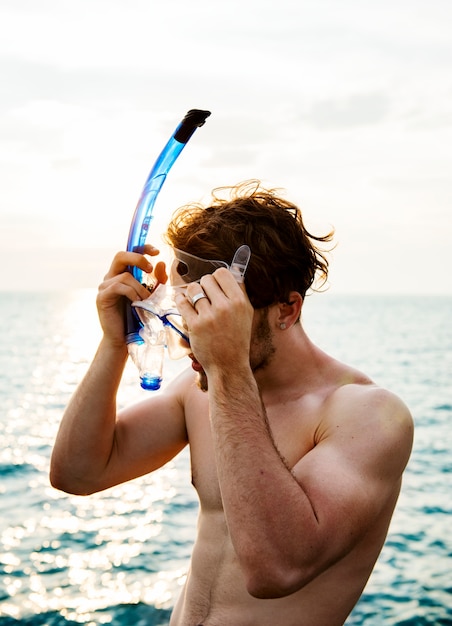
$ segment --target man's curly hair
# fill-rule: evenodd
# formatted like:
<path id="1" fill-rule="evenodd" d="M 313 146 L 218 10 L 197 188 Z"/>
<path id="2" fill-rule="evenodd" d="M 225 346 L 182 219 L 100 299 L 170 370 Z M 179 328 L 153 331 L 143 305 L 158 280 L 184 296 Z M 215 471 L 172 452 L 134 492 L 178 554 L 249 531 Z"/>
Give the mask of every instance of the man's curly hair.
<path id="1" fill-rule="evenodd" d="M 324 285 L 328 275 L 328 263 L 325 253 L 318 245 L 332 241 L 333 231 L 322 237 L 310 234 L 304 226 L 300 209 L 290 202 L 280 197 L 275 189 L 264 189 L 258 180 L 250 180 L 234 186 L 215 189 L 212 193 L 212 203 L 206 207 L 197 203 L 184 206 L 175 212 L 166 232 L 166 240 L 173 247 L 205 259 L 225 261 L 230 264 L 238 247 L 245 243 L 251 248 L 251 256 L 245 277 L 246 291 L 254 308 L 263 308 L 278 302 L 288 302 L 290 291 L 297 291 L 304 297 L 317 279 Z M 225 191 L 229 196 L 223 198 Z"/>

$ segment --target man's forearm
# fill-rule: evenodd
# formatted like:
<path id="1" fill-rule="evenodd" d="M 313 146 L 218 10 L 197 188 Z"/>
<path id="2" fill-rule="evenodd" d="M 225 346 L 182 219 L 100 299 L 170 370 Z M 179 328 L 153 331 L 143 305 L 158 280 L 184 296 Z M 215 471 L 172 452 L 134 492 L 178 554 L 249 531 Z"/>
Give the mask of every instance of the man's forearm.
<path id="1" fill-rule="evenodd" d="M 85 494 L 96 490 L 96 481 L 108 463 L 114 444 L 116 413 L 116 395 L 127 358 L 127 347 L 112 346 L 103 339 L 87 373 L 74 394 L 64 414 L 55 443 L 51 461 L 50 480 L 55 487 L 72 493 Z"/>
<path id="2" fill-rule="evenodd" d="M 212 427 L 220 485 L 227 522 L 233 543 L 246 575 L 249 579 L 249 590 L 257 595 L 284 595 L 303 578 L 304 574 L 297 570 L 302 562 L 296 554 L 304 553 L 302 537 L 309 547 L 305 552 L 308 563 L 311 550 L 315 548 L 318 527 L 316 518 L 309 499 L 293 476 L 276 447 L 270 431 L 255 380 L 252 374 L 236 372 L 232 375 L 209 377 L 209 391 Z"/>

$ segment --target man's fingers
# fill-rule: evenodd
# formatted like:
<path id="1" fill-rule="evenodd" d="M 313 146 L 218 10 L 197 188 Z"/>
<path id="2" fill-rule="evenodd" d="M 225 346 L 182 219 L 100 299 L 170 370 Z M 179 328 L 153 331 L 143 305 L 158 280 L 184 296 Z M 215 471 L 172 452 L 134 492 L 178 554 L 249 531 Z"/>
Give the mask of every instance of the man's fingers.
<path id="1" fill-rule="evenodd" d="M 146 254 L 150 256 L 155 256 L 159 254 L 160 252 L 161 251 L 151 244 L 145 244 L 141 246 L 136 246 L 133 248 L 133 252 L 141 254 Z"/>
<path id="2" fill-rule="evenodd" d="M 161 261 L 156 264 L 154 271 L 154 275 L 156 279 L 158 284 L 164 284 L 168 281 L 168 276 L 166 272 L 166 267 L 165 262 Z"/>
<path id="3" fill-rule="evenodd" d="M 178 310 L 180 314 L 184 317 L 188 314 L 193 313 L 193 307 L 192 307 L 188 297 L 182 293 L 177 293 L 174 298 L 175 303 Z"/>
<path id="4" fill-rule="evenodd" d="M 130 273 L 126 271 L 121 274 L 105 279 L 103 283 L 99 286 L 99 293 L 109 298 L 112 296 L 126 296 L 130 301 L 139 300 L 144 300 L 149 296 L 149 292 L 147 288 L 139 283 Z"/>
<path id="5" fill-rule="evenodd" d="M 107 279 L 125 272 L 129 267 L 134 266 L 139 268 L 146 273 L 151 273 L 153 270 L 153 264 L 142 254 L 135 252 L 123 252 L 125 251 L 116 253 L 109 271 L 105 277 Z"/>

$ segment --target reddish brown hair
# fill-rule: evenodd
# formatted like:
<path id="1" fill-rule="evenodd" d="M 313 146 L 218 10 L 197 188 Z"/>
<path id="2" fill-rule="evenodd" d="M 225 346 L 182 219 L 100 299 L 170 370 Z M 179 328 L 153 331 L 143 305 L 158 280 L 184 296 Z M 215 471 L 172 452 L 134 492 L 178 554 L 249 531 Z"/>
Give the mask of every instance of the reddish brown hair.
<path id="1" fill-rule="evenodd" d="M 248 181 L 233 187 L 216 189 L 212 194 L 212 204 L 206 207 L 196 204 L 181 207 L 174 215 L 167 229 L 166 237 L 171 246 L 202 258 L 221 260 L 231 263 L 235 252 L 240 245 L 247 244 L 252 252 L 245 279 L 247 293 L 254 308 L 262 308 L 278 302 L 288 302 L 290 291 L 298 291 L 303 297 L 318 277 L 323 285 L 328 276 L 328 262 L 324 252 L 316 244 L 332 241 L 333 231 L 322 237 L 310 234 L 304 226 L 300 209 L 277 195 L 275 189 L 263 189 L 258 181 Z M 226 191 L 230 193 L 227 199 L 220 196 Z"/>

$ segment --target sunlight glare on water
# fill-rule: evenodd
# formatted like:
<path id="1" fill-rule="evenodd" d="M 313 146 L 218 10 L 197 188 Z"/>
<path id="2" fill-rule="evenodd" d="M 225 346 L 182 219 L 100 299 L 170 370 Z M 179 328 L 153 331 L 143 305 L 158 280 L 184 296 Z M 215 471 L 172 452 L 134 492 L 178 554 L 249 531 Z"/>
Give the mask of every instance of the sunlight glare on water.
<path id="1" fill-rule="evenodd" d="M 180 556 L 188 557 L 191 545 L 186 532 L 177 533 L 178 548 L 174 548 L 176 515 L 174 521 L 163 523 L 174 503 L 190 498 L 184 520 L 194 525 L 196 518 L 196 503 L 189 487 L 190 479 L 186 454 L 152 475 L 86 498 L 67 495 L 53 489 L 48 481 L 50 451 L 64 407 L 93 357 L 100 335 L 95 308 L 95 292 L 89 291 L 68 294 L 32 295 L 26 300 L 30 319 L 20 318 L 25 327 L 18 325 L 17 310 L 23 309 L 24 295 L 11 294 L 6 320 L 13 325 L 13 332 L 2 337 L 2 365 L 7 375 L 2 392 L 7 401 L 0 457 L 2 511 L 8 511 L 0 527 L 0 557 L 3 567 L 2 588 L 6 601 L 1 603 L 0 615 L 19 619 L 28 615 L 57 611 L 68 620 L 86 622 L 98 611 L 124 604 L 148 603 L 159 609 L 171 606 L 186 574 Z M 123 387 L 118 400 L 120 405 L 146 397 L 138 384 L 137 372 L 132 364 L 128 364 Z M 162 540 L 174 545 L 166 554 L 161 550 Z"/>

